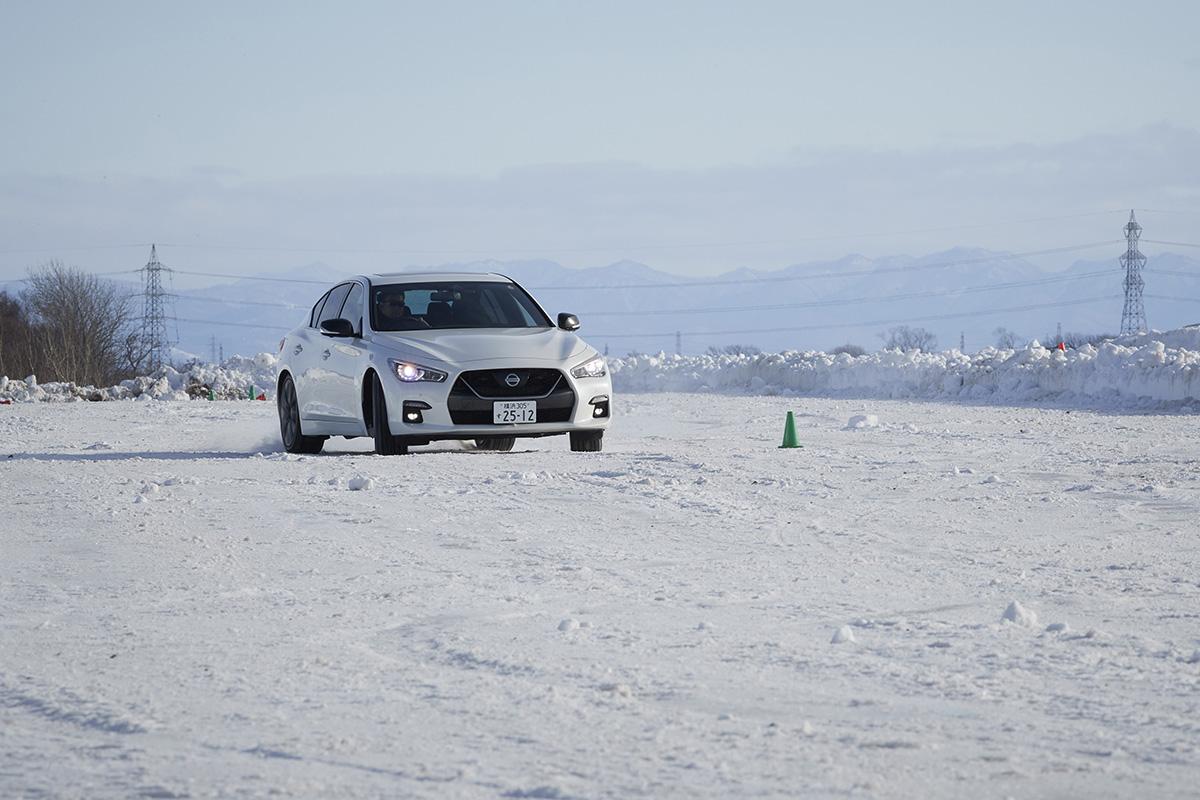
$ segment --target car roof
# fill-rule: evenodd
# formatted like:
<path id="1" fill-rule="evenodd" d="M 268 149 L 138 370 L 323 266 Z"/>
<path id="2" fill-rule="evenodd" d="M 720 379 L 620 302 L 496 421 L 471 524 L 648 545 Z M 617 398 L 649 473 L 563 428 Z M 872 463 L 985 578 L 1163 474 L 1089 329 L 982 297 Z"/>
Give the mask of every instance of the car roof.
<path id="1" fill-rule="evenodd" d="M 399 283 L 458 281 L 495 282 L 500 283 L 511 282 L 510 278 L 494 273 L 480 273 L 437 271 L 414 271 L 412 272 L 396 272 L 369 274 L 364 276 L 374 285 L 385 285 Z"/>

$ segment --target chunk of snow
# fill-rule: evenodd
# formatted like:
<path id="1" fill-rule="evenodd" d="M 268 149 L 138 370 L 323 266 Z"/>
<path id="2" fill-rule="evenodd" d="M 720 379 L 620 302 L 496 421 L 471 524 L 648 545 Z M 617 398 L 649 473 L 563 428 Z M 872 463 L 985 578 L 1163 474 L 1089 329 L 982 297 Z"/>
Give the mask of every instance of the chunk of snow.
<path id="1" fill-rule="evenodd" d="M 1002 620 L 1017 625 L 1024 627 L 1033 627 L 1037 625 L 1037 616 L 1035 612 L 1022 606 L 1018 601 L 1014 599 L 1010 603 L 1002 615 Z"/>
<path id="2" fill-rule="evenodd" d="M 847 423 L 846 429 L 855 429 L 874 428 L 878 427 L 879 423 L 878 416 L 871 414 L 864 414 L 862 415 L 855 415 L 850 417 Z"/>
<path id="3" fill-rule="evenodd" d="M 564 618 L 558 625 L 558 630 L 561 632 L 569 632 L 577 630 L 580 628 L 580 624 L 577 620 L 570 618 Z"/>
<path id="4" fill-rule="evenodd" d="M 347 487 L 350 491 L 359 491 L 368 490 L 374 487 L 375 484 L 372 478 L 361 476 L 357 476 L 348 480 Z"/>
<path id="5" fill-rule="evenodd" d="M 856 638 L 852 629 L 849 625 L 844 625 L 836 630 L 831 640 L 831 644 L 838 644 L 850 642 L 856 642 Z"/>
<path id="6" fill-rule="evenodd" d="M 1050 624 L 1045 628 L 1046 632 L 1055 633 L 1064 633 L 1069 632 L 1069 625 L 1065 622 L 1056 622 Z"/>

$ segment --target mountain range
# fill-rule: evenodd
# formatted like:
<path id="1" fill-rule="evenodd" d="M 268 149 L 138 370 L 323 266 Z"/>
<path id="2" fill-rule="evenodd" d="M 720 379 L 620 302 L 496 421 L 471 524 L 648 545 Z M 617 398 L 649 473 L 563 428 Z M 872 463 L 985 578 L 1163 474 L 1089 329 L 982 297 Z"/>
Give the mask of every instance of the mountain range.
<path id="1" fill-rule="evenodd" d="M 958 248 L 920 257 L 899 256 L 879 258 L 850 255 L 834 260 L 796 264 L 777 271 L 738 270 L 709 278 L 686 278 L 629 260 L 587 269 L 569 268 L 548 260 L 486 261 L 440 265 L 438 269 L 505 273 L 525 285 L 552 315 L 564 310 L 580 315 L 585 339 L 613 353 L 675 351 L 677 331 L 683 353 L 737 344 L 773 351 L 789 349 L 829 349 L 846 342 L 877 350 L 888 327 L 905 324 L 934 332 L 942 349 L 957 347 L 961 335 L 969 352 L 996 343 L 995 328 L 1006 327 L 1021 340 L 1053 338 L 1059 322 L 1067 333 L 1117 333 L 1123 306 L 1123 274 L 1116 256 L 1101 260 L 1081 260 L 1060 271 L 1048 271 L 1024 259 L 979 249 Z M 174 295 L 173 309 L 178 321 L 179 350 L 208 357 L 215 341 L 228 354 L 274 351 L 282 334 L 299 323 L 325 288 L 348 274 L 322 263 L 311 263 L 289 271 L 240 280 Z M 1146 318 L 1151 328 L 1168 329 L 1200 321 L 1200 261 L 1173 253 L 1151 256 L 1144 273 Z M 391 271 L 386 265 L 359 266 L 364 272 Z"/>
<path id="2" fill-rule="evenodd" d="M 969 353 L 996 343 L 996 328 L 1007 328 L 1019 342 L 1054 339 L 1059 322 L 1066 333 L 1117 334 L 1123 307 L 1123 274 L 1116 254 L 1100 260 L 1077 260 L 1064 269 L 1050 270 L 1010 254 L 960 247 L 919 257 L 897 256 L 870 258 L 859 255 L 792 265 L 775 271 L 741 269 L 706 278 L 682 277 L 630 260 L 579 270 L 548 260 L 480 261 L 439 265 L 436 269 L 503 273 L 524 284 L 552 316 L 566 310 L 580 316 L 586 340 L 609 353 L 676 351 L 690 354 L 732 345 L 752 346 L 767 351 L 829 349 L 848 342 L 872 351 L 881 347 L 886 329 L 904 324 L 932 331 L 941 350 L 959 346 L 961 336 Z M 376 261 L 343 270 L 318 262 L 172 294 L 168 311 L 176 319 L 177 359 L 275 351 L 282 335 L 305 319 L 313 302 L 333 283 L 353 273 L 405 271 Z M 1144 273 L 1146 318 L 1151 329 L 1165 330 L 1200 321 L 1200 260 L 1167 252 L 1151 256 Z"/>

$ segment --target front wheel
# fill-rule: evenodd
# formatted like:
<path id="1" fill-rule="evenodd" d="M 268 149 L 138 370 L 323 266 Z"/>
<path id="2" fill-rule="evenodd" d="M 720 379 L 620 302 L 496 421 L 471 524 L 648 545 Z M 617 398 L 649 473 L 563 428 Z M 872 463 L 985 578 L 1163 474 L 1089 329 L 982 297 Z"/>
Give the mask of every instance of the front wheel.
<path id="1" fill-rule="evenodd" d="M 299 405 L 293 380 L 290 375 L 285 375 L 280 384 L 277 399 L 277 404 L 280 421 L 281 434 L 285 450 L 290 453 L 299 454 L 315 454 L 320 452 L 327 437 L 303 435 L 298 409 Z"/>
<path id="2" fill-rule="evenodd" d="M 569 433 L 571 451 L 580 452 L 600 452 L 602 449 L 604 431 L 581 431 Z"/>
<path id="3" fill-rule="evenodd" d="M 475 439 L 475 444 L 477 449 L 483 451 L 507 452 L 512 450 L 515 444 L 516 437 L 485 437 Z"/>
<path id="4" fill-rule="evenodd" d="M 374 450 L 377 455 L 401 455 L 407 453 L 407 446 L 391 433 L 388 418 L 386 400 L 381 382 L 378 376 L 374 376 L 372 384 L 372 427 L 371 431 L 374 441 Z"/>

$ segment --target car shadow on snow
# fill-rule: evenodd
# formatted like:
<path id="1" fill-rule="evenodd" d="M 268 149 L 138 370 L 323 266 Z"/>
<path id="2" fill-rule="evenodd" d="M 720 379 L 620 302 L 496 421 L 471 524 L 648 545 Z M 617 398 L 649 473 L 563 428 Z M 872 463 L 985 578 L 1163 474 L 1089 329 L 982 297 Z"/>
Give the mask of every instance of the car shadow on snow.
<path id="1" fill-rule="evenodd" d="M 260 458 L 270 458 L 277 459 L 284 455 L 281 451 L 265 452 L 212 451 L 102 451 L 77 453 L 65 452 L 44 453 L 28 452 L 8 454 L 0 457 L 0 463 L 7 461 L 94 462 L 144 460 L 174 460 L 185 461 L 208 460 L 240 460 Z M 420 456 L 447 455 L 505 456 L 539 452 L 535 450 L 514 450 L 510 452 L 481 451 L 446 448 L 427 449 L 423 447 L 410 450 L 408 455 Z M 308 458 L 325 458 L 375 456 L 371 450 L 331 450 L 303 457 Z"/>
<path id="2" fill-rule="evenodd" d="M 264 456 L 258 453 L 210 451 L 147 451 L 127 452 L 105 451 L 103 452 L 69 453 L 15 453 L 0 457 L 0 461 L 36 461 L 71 462 L 145 460 L 209 460 L 248 459 Z"/>

